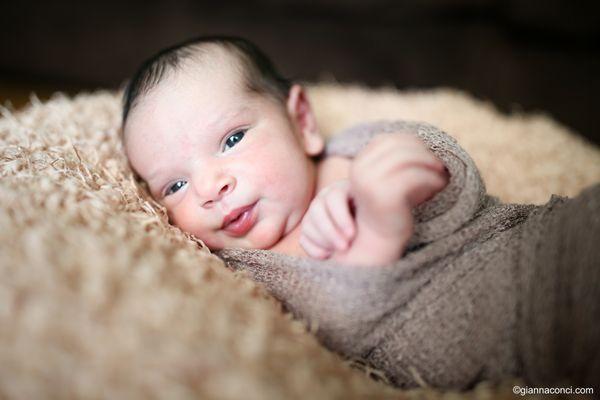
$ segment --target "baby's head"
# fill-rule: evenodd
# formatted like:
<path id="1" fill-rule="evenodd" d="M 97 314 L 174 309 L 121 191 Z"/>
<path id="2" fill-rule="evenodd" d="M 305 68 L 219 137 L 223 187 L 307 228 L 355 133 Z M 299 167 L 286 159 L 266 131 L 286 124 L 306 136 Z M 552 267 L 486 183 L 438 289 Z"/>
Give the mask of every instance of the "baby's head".
<path id="1" fill-rule="evenodd" d="M 252 44 L 240 38 L 224 37 L 199 38 L 165 50 L 144 63 L 128 85 L 124 94 L 123 127 L 124 147 L 132 167 L 146 183 L 153 197 L 166 207 L 172 223 L 202 240 L 212 249 L 234 247 L 267 249 L 274 245 L 299 224 L 311 201 L 316 183 L 316 167 L 314 158 L 322 153 L 325 143 L 318 131 L 310 104 L 302 87 L 291 84 L 279 76 L 266 56 Z M 253 206 L 229 224 L 229 219 L 248 207 Z"/>

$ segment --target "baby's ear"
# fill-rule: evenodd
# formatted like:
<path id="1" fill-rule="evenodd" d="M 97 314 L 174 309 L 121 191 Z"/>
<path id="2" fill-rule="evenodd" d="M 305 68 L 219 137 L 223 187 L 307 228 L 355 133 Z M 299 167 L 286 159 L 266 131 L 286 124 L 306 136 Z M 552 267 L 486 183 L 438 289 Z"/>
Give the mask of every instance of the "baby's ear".
<path id="1" fill-rule="evenodd" d="M 290 89 L 286 105 L 288 114 L 294 127 L 299 133 L 303 143 L 306 153 L 312 156 L 320 154 L 324 147 L 324 140 L 319 131 L 314 113 L 305 91 L 302 86 L 295 84 Z"/>

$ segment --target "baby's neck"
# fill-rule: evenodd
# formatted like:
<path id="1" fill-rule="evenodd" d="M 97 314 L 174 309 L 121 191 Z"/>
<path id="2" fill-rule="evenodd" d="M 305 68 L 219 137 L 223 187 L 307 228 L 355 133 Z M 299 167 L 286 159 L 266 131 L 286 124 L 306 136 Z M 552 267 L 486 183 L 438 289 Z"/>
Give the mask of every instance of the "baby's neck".
<path id="1" fill-rule="evenodd" d="M 305 257 L 309 257 L 302 247 L 299 242 L 302 226 L 300 222 L 292 231 L 285 236 L 278 242 L 272 247 L 267 250 L 289 255 Z"/>

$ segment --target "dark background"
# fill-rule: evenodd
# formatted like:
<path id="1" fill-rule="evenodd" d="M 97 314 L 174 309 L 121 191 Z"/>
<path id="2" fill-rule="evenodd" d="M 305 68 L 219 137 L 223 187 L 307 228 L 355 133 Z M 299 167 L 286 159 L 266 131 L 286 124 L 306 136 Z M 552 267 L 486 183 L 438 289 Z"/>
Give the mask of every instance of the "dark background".
<path id="1" fill-rule="evenodd" d="M 9 99 L 18 108 L 34 90 L 43 98 L 57 89 L 71 93 L 99 88 L 118 88 L 143 60 L 161 48 L 199 34 L 231 34 L 244 36 L 255 42 L 272 57 L 285 76 L 302 80 L 331 80 L 375 86 L 390 85 L 401 88 L 455 87 L 492 102 L 504 110 L 547 111 L 555 118 L 600 144 L 597 97 L 600 92 L 600 16 L 593 1 L 412 0 L 402 1 L 380 0 L 325 0 L 319 1 L 297 0 L 220 1 L 206 2 L 186 0 L 174 1 L 87 2 L 62 0 L 41 2 L 11 2 L 0 5 L 0 103 Z"/>

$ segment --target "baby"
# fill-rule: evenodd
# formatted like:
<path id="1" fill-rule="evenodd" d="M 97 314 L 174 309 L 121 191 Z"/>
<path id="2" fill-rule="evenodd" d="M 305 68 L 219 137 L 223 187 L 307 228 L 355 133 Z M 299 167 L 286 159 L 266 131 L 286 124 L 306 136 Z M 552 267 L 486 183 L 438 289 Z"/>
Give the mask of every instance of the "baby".
<path id="1" fill-rule="evenodd" d="M 553 196 L 545 206 L 505 204 L 485 193 L 485 186 L 472 159 L 453 139 L 431 125 L 402 121 L 371 123 L 352 128 L 325 145 L 304 89 L 281 78 L 264 55 L 249 42 L 234 38 L 203 38 L 167 49 L 143 64 L 126 89 L 123 117 L 124 147 L 134 170 L 147 184 L 154 198 L 165 206 L 172 223 L 200 239 L 217 252 L 230 269 L 243 271 L 260 283 L 296 317 L 317 327 L 316 336 L 331 350 L 382 372 L 391 383 L 400 387 L 428 386 L 467 389 L 484 379 L 499 383 L 518 376 L 534 386 L 553 386 L 576 376 L 575 385 L 588 387 L 598 382 L 600 359 L 597 343 L 600 300 L 598 258 L 600 184 L 571 200 Z M 442 164 L 418 137 L 436 150 L 453 175 L 451 183 Z M 412 208 L 441 191 L 438 196 L 412 215 Z"/>
<path id="2" fill-rule="evenodd" d="M 305 90 L 299 84 L 292 84 L 277 73 L 271 62 L 256 46 L 244 39 L 232 37 L 203 37 L 166 49 L 144 63 L 129 83 L 124 96 L 123 127 L 124 147 L 133 169 L 147 184 L 152 196 L 165 207 L 172 223 L 200 239 L 212 250 L 235 247 L 272 250 L 279 253 L 339 261 L 356 265 L 386 264 L 401 258 L 413 231 L 412 208 L 433 196 L 448 184 L 448 175 L 443 164 L 415 135 L 383 134 L 377 136 L 353 159 L 337 156 L 323 157 L 325 142 L 318 129 L 315 116 Z"/>

